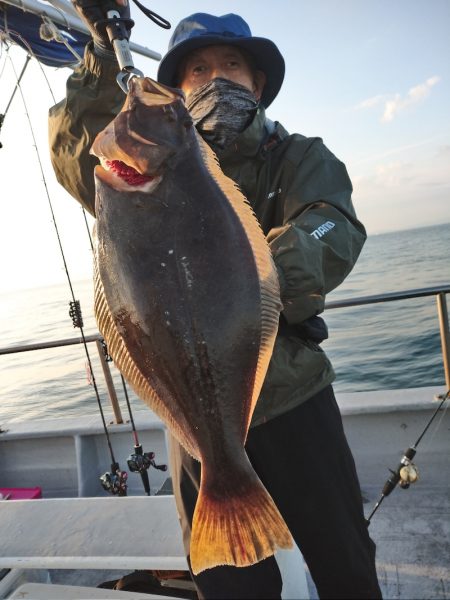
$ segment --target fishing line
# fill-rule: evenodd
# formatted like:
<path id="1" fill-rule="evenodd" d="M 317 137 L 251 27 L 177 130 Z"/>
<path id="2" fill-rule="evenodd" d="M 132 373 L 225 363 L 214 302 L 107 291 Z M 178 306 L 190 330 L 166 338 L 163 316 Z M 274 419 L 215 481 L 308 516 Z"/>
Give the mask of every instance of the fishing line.
<path id="1" fill-rule="evenodd" d="M 441 411 L 441 416 L 437 421 L 433 430 L 426 442 L 422 447 L 425 450 L 429 450 L 436 435 L 439 430 L 448 410 L 449 410 L 450 402 L 447 402 L 445 405 L 444 410 Z M 446 394 L 437 396 L 436 399 L 441 401 L 435 413 L 422 434 L 421 438 L 417 441 L 420 441 L 424 434 L 431 424 L 434 418 L 437 414 L 444 403 L 450 396 L 450 390 L 448 390 Z"/>
<path id="2" fill-rule="evenodd" d="M 127 474 L 119 470 L 119 466 L 115 459 L 100 399 L 84 334 L 80 303 L 75 297 L 51 200 L 49 195 L 46 181 L 30 118 L 22 90 L 20 89 L 38 158 L 40 168 L 64 265 L 72 297 L 69 314 L 72 319 L 74 326 L 80 329 L 88 365 L 88 371 L 90 382 L 94 388 L 112 461 L 112 473 L 106 473 L 99 478 L 104 489 L 114 494 L 125 495 L 127 484 Z M 156 465 L 153 459 L 155 455 L 151 452 L 144 453 L 138 438 L 130 403 L 124 378 L 121 373 L 122 383 L 131 423 L 134 440 L 134 453 L 130 455 L 127 462 L 131 470 L 140 473 L 146 494 L 150 495 L 150 488 L 147 471 L 151 465 L 157 469 L 166 471 L 167 465 Z M 40 37 L 46 41 L 55 40 L 64 44 L 80 62 L 81 58 L 62 35 L 50 19 L 42 17 L 43 24 L 40 30 Z M 56 99 L 46 74 L 37 56 L 27 41 L 19 33 L 8 28 L 5 18 L 8 39 L 13 42 L 11 34 L 21 41 L 28 51 L 26 66 L 32 56 L 36 61 L 45 80 L 54 104 L 56 104 Z M 94 250 L 93 241 L 85 209 L 81 207 L 92 253 Z M 25 68 L 24 68 L 14 92 L 19 86 Z M 166 23 L 169 28 L 169 23 L 155 14 L 157 18 Z M 9 56 L 15 74 L 17 80 L 17 75 L 11 58 Z M 106 350 L 104 358 L 108 359 Z M 141 10 L 147 10 L 140 5 Z M 153 21 L 153 17 L 147 14 Z"/>
<path id="3" fill-rule="evenodd" d="M 17 90 L 20 84 L 20 82 L 30 61 L 30 56 L 27 55 L 25 62 L 19 77 L 18 78 L 15 70 L 13 66 L 14 73 L 16 77 L 17 81 L 4 113 L 0 114 L 0 132 L 3 125 L 6 116 L 15 96 Z M 5 57 L 5 63 L 2 71 L 2 75 L 6 64 L 6 58 L 10 59 L 12 65 L 11 57 L 9 55 L 9 47 L 7 50 L 7 57 Z M 3 146 L 0 141 L 0 148 L 4 147 Z"/>
<path id="4" fill-rule="evenodd" d="M 3 64 L 2 68 L 0 72 L 0 78 L 2 77 L 6 66 L 7 54 L 9 51 L 9 47 L 6 42 L 6 37 L 2 36 L 2 33 L 0 29 L 0 57 L 3 58 Z M 4 44 L 6 48 L 6 53 L 4 57 L 4 50 L 3 48 Z"/>
<path id="5" fill-rule="evenodd" d="M 26 101 L 11 57 L 9 56 L 10 62 L 17 80 L 17 89 L 19 89 L 30 129 L 47 198 L 56 234 L 63 263 L 72 298 L 69 314 L 72 318 L 74 326 L 80 329 L 82 339 L 92 383 L 99 409 L 111 458 L 112 464 L 113 477 L 117 475 L 119 489 L 116 491 L 112 489 L 107 490 L 122 495 L 126 495 L 126 476 L 123 472 L 119 471 L 119 466 L 115 458 L 101 402 L 88 348 L 84 332 L 83 322 L 81 313 L 80 302 L 76 300 L 62 244 L 60 235 L 53 208 L 38 147 Z M 104 484 L 102 480 L 102 486 L 107 489 Z M 114 479 L 113 483 L 117 483 Z"/>
<path id="6" fill-rule="evenodd" d="M 24 37 L 18 32 L 9 28 L 7 24 L 7 17 L 5 13 L 5 35 L 13 44 L 14 41 L 10 34 L 11 34 L 21 41 L 26 48 L 30 56 L 34 58 L 46 83 L 54 105 L 57 103 L 54 93 L 44 69 L 36 54 L 34 52 L 32 48 Z M 90 243 L 91 249 L 93 252 L 93 244 L 89 226 L 84 207 L 81 207 L 88 236 Z M 69 42 L 65 39 L 64 43 L 74 55 L 78 56 L 75 50 L 71 47 Z M 5 112 L 2 119 L 0 115 L 0 130 L 3 123 L 6 112 Z M 9 47 L 7 47 L 8 59 L 9 57 Z M 3 70 L 6 64 L 6 56 L 5 59 Z"/>

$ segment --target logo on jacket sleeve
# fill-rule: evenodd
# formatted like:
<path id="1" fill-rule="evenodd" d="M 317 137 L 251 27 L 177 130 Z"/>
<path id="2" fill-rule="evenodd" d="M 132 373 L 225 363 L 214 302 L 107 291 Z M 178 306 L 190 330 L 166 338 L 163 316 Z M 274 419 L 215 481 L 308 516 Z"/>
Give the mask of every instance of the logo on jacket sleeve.
<path id="1" fill-rule="evenodd" d="M 334 228 L 336 224 L 335 223 L 331 221 L 327 221 L 321 225 L 316 229 L 309 234 L 315 238 L 315 239 L 319 239 L 321 238 L 332 229 Z"/>

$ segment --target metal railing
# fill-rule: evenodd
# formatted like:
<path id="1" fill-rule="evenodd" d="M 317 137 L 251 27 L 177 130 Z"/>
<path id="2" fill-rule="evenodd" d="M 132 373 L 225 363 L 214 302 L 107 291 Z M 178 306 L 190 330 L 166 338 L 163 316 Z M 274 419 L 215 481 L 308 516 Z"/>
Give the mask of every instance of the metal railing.
<path id="1" fill-rule="evenodd" d="M 422 297 L 435 296 L 437 303 L 437 310 L 439 322 L 442 353 L 445 378 L 446 384 L 446 388 L 450 390 L 450 338 L 448 313 L 446 301 L 446 294 L 450 293 L 450 285 L 443 285 L 389 293 L 332 301 L 325 304 L 325 310 L 340 308 L 351 307 L 402 300 L 418 298 Z"/>
<path id="2" fill-rule="evenodd" d="M 450 293 L 450 285 L 444 285 L 396 292 L 373 295 L 327 302 L 325 306 L 325 310 L 358 306 L 431 296 L 436 297 L 445 378 L 446 388 L 450 390 L 450 338 L 448 312 L 446 301 L 446 294 Z M 109 397 L 117 424 L 123 422 L 114 385 L 107 360 L 101 343 L 103 339 L 100 334 L 84 336 L 87 343 L 95 342 L 101 362 Z M 12 354 L 17 353 L 79 344 L 84 342 L 81 337 L 76 337 L 53 341 L 13 346 L 0 348 L 0 355 Z"/>

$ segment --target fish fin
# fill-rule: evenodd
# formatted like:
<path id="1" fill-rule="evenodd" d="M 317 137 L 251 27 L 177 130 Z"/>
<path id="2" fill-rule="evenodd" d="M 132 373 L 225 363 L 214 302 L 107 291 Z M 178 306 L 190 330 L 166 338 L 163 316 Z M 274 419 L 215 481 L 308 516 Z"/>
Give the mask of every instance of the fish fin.
<path id="1" fill-rule="evenodd" d="M 195 443 L 175 421 L 163 402 L 139 369 L 128 351 L 115 323 L 110 311 L 102 282 L 100 277 L 97 257 L 95 254 L 94 261 L 94 298 L 95 314 L 99 330 L 107 343 L 108 351 L 117 367 L 138 397 L 146 403 L 161 419 L 170 429 L 181 444 L 192 457 L 198 460 L 200 455 L 199 450 Z"/>
<path id="2" fill-rule="evenodd" d="M 251 417 L 262 387 L 272 353 L 279 322 L 279 315 L 282 308 L 278 277 L 271 251 L 260 225 L 248 201 L 242 193 L 235 182 L 224 174 L 221 169 L 216 155 L 206 142 L 197 133 L 197 138 L 204 161 L 210 174 L 229 201 L 246 232 L 254 255 L 261 288 L 261 335 L 259 356 L 256 370 L 252 401 L 247 414 L 246 432 L 250 424 Z"/>
<path id="3" fill-rule="evenodd" d="M 257 476 L 253 475 L 249 484 L 245 483 L 245 488 L 230 490 L 228 484 L 227 492 L 220 495 L 208 493 L 208 489 L 213 490 L 213 485 L 208 486 L 203 467 L 201 485 L 194 513 L 190 547 L 190 557 L 193 573 L 197 574 L 206 569 L 222 565 L 245 567 L 256 563 L 274 554 L 277 548 L 291 548 L 293 544 L 291 535 L 273 500 Z M 248 478 L 241 478 L 242 482 Z"/>

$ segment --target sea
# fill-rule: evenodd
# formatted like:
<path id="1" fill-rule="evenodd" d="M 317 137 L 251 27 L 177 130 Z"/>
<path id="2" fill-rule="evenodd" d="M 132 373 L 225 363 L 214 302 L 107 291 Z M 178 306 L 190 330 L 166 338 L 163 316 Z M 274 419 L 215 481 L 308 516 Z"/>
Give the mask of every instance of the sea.
<path id="1" fill-rule="evenodd" d="M 432 296 L 356 307 L 326 310 L 323 316 L 328 324 L 329 338 L 321 345 L 332 361 L 336 373 L 335 390 L 341 392 L 402 389 L 429 386 L 445 386 L 445 382 L 436 299 Z M 0 427 L 6 427 L 8 423 L 29 420 L 74 417 L 98 414 L 99 408 L 87 366 L 87 358 L 83 344 L 73 346 L 0 355 Z M 369 236 L 356 265 L 345 281 L 326 298 L 332 301 L 450 284 L 450 223 L 440 225 Z M 72 299 L 68 283 L 0 294 L 0 344 L 1 348 L 80 337 L 79 329 L 74 329 L 69 313 L 69 303 Z M 93 310 L 93 289 L 92 280 L 72 282 L 74 292 L 81 305 L 86 336 L 97 332 Z M 107 419 L 112 415 L 96 345 L 88 344 L 88 350 L 103 409 Z M 123 415 L 127 416 L 125 393 L 120 375 L 112 364 L 111 369 Z M 147 408 L 127 389 L 133 411 Z"/>

